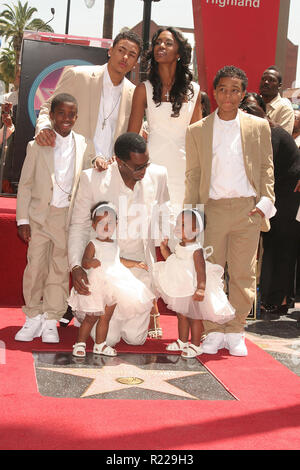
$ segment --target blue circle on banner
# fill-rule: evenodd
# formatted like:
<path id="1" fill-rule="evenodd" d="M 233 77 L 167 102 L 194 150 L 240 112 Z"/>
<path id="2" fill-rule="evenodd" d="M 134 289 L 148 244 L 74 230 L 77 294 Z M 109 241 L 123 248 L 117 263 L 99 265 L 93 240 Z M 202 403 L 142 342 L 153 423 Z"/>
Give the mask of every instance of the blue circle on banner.
<path id="1" fill-rule="evenodd" d="M 60 68 L 68 66 L 91 65 L 95 65 L 87 61 L 79 59 L 67 59 L 69 60 L 64 60 L 56 62 L 52 64 L 47 67 L 37 76 L 32 85 L 28 97 L 28 113 L 33 126 L 34 128 L 36 124 L 36 119 L 37 119 L 34 107 L 34 102 L 36 93 L 40 85 L 45 78 L 51 73 Z"/>

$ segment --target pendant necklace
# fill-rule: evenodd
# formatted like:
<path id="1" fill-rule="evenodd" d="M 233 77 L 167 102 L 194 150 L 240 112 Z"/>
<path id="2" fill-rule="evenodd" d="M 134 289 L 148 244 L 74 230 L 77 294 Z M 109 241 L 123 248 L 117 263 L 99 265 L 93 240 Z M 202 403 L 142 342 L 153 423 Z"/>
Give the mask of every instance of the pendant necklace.
<path id="1" fill-rule="evenodd" d="M 102 124 L 102 131 L 106 125 L 106 122 L 112 114 L 117 106 L 120 100 L 121 94 L 122 93 L 120 93 L 118 98 L 110 113 L 105 117 L 104 101 L 103 104 L 103 112 L 104 116 Z M 104 96 L 103 97 L 104 99 Z"/>
<path id="2" fill-rule="evenodd" d="M 165 96 L 167 102 L 169 102 L 170 98 L 170 92 L 173 86 L 174 82 L 174 79 L 173 82 L 169 85 L 171 86 L 166 86 L 167 91 L 166 92 L 164 95 L 164 98 Z"/>
<path id="3" fill-rule="evenodd" d="M 71 201 L 72 191 L 71 192 L 67 191 L 66 191 L 61 187 L 57 181 L 56 176 L 57 175 L 54 175 L 55 179 L 55 181 L 60 190 L 66 194 L 68 194 L 68 199 L 69 203 Z"/>

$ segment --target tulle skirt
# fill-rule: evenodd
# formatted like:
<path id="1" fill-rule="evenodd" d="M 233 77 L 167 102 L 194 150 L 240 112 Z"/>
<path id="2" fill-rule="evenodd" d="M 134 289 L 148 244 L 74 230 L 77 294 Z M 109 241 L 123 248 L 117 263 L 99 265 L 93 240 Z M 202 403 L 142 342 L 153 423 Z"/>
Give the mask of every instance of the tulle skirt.
<path id="1" fill-rule="evenodd" d="M 90 295 L 80 295 L 72 288 L 68 302 L 78 319 L 82 320 L 86 314 L 95 315 L 104 315 L 106 306 L 118 305 L 115 315 L 123 319 L 128 319 L 152 309 L 153 303 L 155 296 L 151 291 L 124 266 L 120 262 L 116 265 L 110 266 L 104 269 L 102 265 L 94 269 L 92 268 L 88 271 L 88 275 Z"/>
<path id="2" fill-rule="evenodd" d="M 181 283 L 184 277 L 182 272 L 176 280 L 176 271 L 172 271 L 172 286 L 169 290 L 166 286 L 166 277 L 168 273 L 164 272 L 163 276 L 158 275 L 158 271 L 164 270 L 163 263 L 155 263 L 154 276 L 155 284 L 158 294 L 164 301 L 168 308 L 189 318 L 194 319 L 208 320 L 213 322 L 222 324 L 227 322 L 234 318 L 235 314 L 235 309 L 231 306 L 223 289 L 223 267 L 206 261 L 206 284 L 204 300 L 200 302 L 192 300 L 193 294 L 196 290 L 194 281 L 190 281 L 190 285 L 183 286 Z M 178 293 L 185 292 L 192 292 L 191 295 L 181 296 L 171 296 L 169 291 Z M 186 279 L 190 278 L 192 273 L 185 273 Z"/>

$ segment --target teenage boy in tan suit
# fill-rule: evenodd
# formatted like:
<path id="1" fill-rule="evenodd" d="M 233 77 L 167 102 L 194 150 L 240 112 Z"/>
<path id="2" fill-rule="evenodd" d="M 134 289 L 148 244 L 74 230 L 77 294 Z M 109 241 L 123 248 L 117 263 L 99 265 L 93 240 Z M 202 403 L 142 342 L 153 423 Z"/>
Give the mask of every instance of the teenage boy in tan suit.
<path id="1" fill-rule="evenodd" d="M 74 127 L 74 130 L 94 142 L 96 154 L 99 158 L 93 163 L 101 168 L 107 168 L 105 162 L 109 161 L 113 155 L 113 148 L 117 137 L 127 131 L 128 123 L 135 86 L 126 77 L 136 64 L 141 52 L 142 42 L 138 35 L 130 30 L 117 34 L 112 46 L 108 51 L 108 63 L 101 66 L 80 66 L 67 68 L 62 75 L 52 96 L 49 100 L 42 105 L 40 111 L 36 126 L 36 134 L 35 139 L 40 146 L 53 146 L 55 141 L 55 135 L 52 130 L 49 115 L 52 97 L 59 93 L 69 93 L 76 98 L 80 112 Z"/>
<path id="2" fill-rule="evenodd" d="M 27 317 L 24 325 L 14 338 L 18 341 L 32 341 L 35 337 L 42 336 L 42 342 L 57 343 L 59 339 L 56 323 L 63 315 L 67 307 L 67 299 L 69 292 L 69 275 L 67 255 L 67 237 L 71 214 L 80 176 L 82 170 L 91 167 L 91 160 L 95 155 L 94 144 L 72 130 L 77 118 L 77 102 L 73 96 L 66 94 L 59 94 L 52 101 L 50 115 L 56 137 L 55 147 L 41 147 L 34 141 L 29 142 L 18 188 L 16 216 L 19 236 L 28 244 L 27 263 L 23 278 L 23 292 L 25 303 L 23 310 Z"/>
<path id="3" fill-rule="evenodd" d="M 216 354 L 219 349 L 226 347 L 232 355 L 243 356 L 248 355 L 244 337 L 244 327 L 247 317 L 251 310 L 255 296 L 256 282 L 256 256 L 261 228 L 267 230 L 267 219 L 275 215 L 274 200 L 273 158 L 269 122 L 242 112 L 238 109 L 240 102 L 244 97 L 247 85 L 247 77 L 243 71 L 233 66 L 226 66 L 217 73 L 214 82 L 214 94 L 218 107 L 214 113 L 188 128 L 186 140 L 186 185 L 185 204 L 205 204 L 206 226 L 204 237 L 206 246 L 212 246 L 214 250 L 210 260 L 224 267 L 227 263 L 229 278 L 229 299 L 236 311 L 236 318 L 223 325 L 207 321 L 203 321 L 206 337 L 202 345 L 202 353 Z"/>

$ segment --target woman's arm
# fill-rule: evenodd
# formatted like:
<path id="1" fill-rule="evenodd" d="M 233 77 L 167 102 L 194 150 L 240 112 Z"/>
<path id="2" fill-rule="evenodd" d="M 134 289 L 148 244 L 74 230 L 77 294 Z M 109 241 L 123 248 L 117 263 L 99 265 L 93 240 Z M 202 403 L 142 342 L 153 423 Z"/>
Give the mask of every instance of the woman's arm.
<path id="1" fill-rule="evenodd" d="M 202 119 L 202 108 L 201 99 L 201 95 L 200 90 L 198 94 L 198 95 L 194 109 L 194 111 L 191 119 L 190 124 L 192 124 Z"/>
<path id="2" fill-rule="evenodd" d="M 98 259 L 94 258 L 95 252 L 95 248 L 93 243 L 89 242 L 85 249 L 82 259 L 82 267 L 85 269 L 95 268 L 102 265 Z"/>
<path id="3" fill-rule="evenodd" d="M 127 132 L 133 132 L 140 133 L 142 126 L 145 110 L 147 106 L 147 102 L 145 85 L 141 82 L 135 89 L 132 102 L 131 115 L 130 115 L 128 127 Z"/>
<path id="4" fill-rule="evenodd" d="M 192 299 L 198 301 L 203 301 L 204 297 L 205 290 L 206 284 L 206 271 L 205 260 L 203 255 L 203 251 L 204 250 L 200 249 L 194 252 L 193 256 L 194 262 L 197 278 L 197 288 Z"/>

